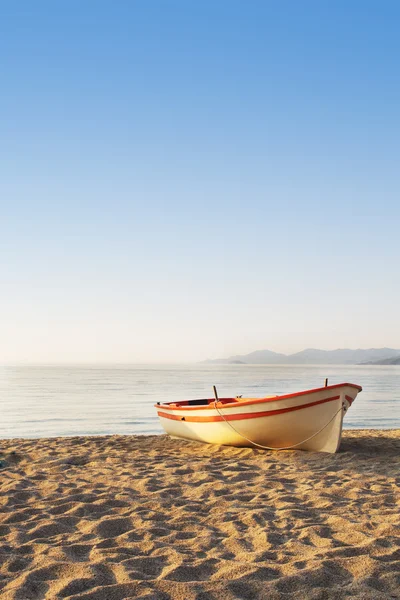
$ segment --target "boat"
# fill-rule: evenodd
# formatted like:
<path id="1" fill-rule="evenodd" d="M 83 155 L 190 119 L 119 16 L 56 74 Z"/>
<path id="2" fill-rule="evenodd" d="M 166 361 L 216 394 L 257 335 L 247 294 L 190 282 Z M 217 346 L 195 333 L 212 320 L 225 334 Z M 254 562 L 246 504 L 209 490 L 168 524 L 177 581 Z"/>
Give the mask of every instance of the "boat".
<path id="1" fill-rule="evenodd" d="M 233 398 L 219 398 L 214 385 L 214 398 L 158 403 L 155 406 L 163 428 L 171 436 L 206 443 L 241 447 L 256 447 L 272 450 L 296 449 L 334 453 L 339 449 L 342 433 L 343 417 L 363 387 L 350 383 L 328 385 L 326 379 L 324 387 L 293 393 L 255 398 L 237 396 Z"/>

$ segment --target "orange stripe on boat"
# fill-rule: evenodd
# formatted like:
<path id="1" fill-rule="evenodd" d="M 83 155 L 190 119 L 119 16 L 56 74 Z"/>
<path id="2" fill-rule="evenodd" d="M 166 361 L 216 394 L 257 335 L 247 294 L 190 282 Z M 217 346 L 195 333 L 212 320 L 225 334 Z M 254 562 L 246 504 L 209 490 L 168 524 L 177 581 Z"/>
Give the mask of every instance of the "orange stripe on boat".
<path id="1" fill-rule="evenodd" d="M 246 399 L 240 400 L 240 406 L 270 402 L 274 402 L 286 399 L 294 398 L 323 391 L 332 390 L 344 387 L 351 387 L 357 389 L 358 393 L 362 391 L 362 387 L 355 384 L 347 383 L 343 383 L 294 393 L 271 397 L 263 398 Z M 154 404 L 155 408 L 160 409 L 161 406 L 163 410 L 174 410 L 181 408 L 188 411 L 209 410 L 214 403 L 214 399 L 208 399 L 209 405 L 193 406 L 188 405 L 189 401 L 181 401 L 162 404 Z M 225 408 L 233 408 L 238 406 L 238 402 L 235 398 L 229 399 L 220 398 L 219 407 L 223 406 Z"/>
<path id="2" fill-rule="evenodd" d="M 345 399 L 349 402 L 350 406 L 354 400 L 355 399 L 347 395 L 345 395 Z"/>
<path id="3" fill-rule="evenodd" d="M 224 414 L 225 419 L 220 415 L 204 417 L 201 416 L 175 415 L 169 413 L 165 413 L 158 410 L 158 416 L 172 420 L 203 423 L 212 422 L 219 422 L 225 420 L 229 421 L 232 420 L 239 420 L 257 418 L 276 415 L 299 410 L 340 399 L 340 396 L 335 396 L 329 398 L 304 404 L 302 405 L 267 411 L 250 413 L 239 413 L 226 415 Z M 207 408 L 213 408 L 211 406 Z"/>

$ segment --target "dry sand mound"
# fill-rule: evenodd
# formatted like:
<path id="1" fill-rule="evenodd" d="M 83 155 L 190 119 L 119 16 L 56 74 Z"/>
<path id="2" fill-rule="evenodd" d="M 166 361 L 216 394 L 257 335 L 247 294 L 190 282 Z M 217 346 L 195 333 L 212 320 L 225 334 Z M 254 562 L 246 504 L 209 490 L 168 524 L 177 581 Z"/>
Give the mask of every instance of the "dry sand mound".
<path id="1" fill-rule="evenodd" d="M 303 598 L 317 600 L 351 598 L 370 600 L 400 598 L 400 431 L 351 431 L 345 433 L 341 451 L 335 455 L 294 451 L 274 453 L 257 450 L 204 445 L 157 436 L 124 436 L 31 440 L 12 440 L 0 442 L 2 465 L 0 472 L 0 594 L 2 600 L 68 599 L 73 600 L 122 600 L 126 598 L 204 600 Z"/>

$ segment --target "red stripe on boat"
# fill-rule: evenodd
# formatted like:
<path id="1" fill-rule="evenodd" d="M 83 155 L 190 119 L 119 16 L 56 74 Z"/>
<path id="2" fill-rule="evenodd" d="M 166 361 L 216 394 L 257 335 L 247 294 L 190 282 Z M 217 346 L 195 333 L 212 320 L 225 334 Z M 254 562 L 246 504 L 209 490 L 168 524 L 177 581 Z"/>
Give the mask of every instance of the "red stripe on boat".
<path id="1" fill-rule="evenodd" d="M 269 402 L 273 402 L 293 398 L 324 391 L 337 389 L 344 387 L 351 387 L 357 389 L 358 393 L 362 391 L 362 387 L 355 384 L 347 383 L 342 383 L 329 386 L 278 396 L 263 398 L 245 399 L 240 401 L 240 406 Z M 158 409 L 161 407 L 166 410 L 175 410 L 181 406 L 184 409 L 190 411 L 205 410 L 209 410 L 214 403 L 214 399 L 208 399 L 209 404 L 202 406 L 188 406 L 189 400 L 153 405 Z M 238 406 L 238 400 L 227 398 L 229 399 L 220 398 L 220 402 L 219 406 L 221 406 L 221 401 L 224 408 L 233 408 Z M 227 399 L 229 403 L 225 403 Z"/>
<path id="2" fill-rule="evenodd" d="M 226 420 L 228 421 L 233 420 L 239 420 L 257 418 L 276 415 L 299 410 L 321 404 L 340 399 L 340 396 L 335 396 L 329 398 L 304 404 L 302 405 L 267 411 L 250 413 L 239 413 L 226 415 L 224 413 L 225 420 L 221 415 L 203 417 L 199 416 L 188 416 L 187 414 L 177 415 L 162 412 L 158 410 L 159 417 L 167 418 L 167 419 L 180 421 L 204 423 L 209 422 L 218 422 Z M 209 409 L 214 407 L 210 406 Z"/>

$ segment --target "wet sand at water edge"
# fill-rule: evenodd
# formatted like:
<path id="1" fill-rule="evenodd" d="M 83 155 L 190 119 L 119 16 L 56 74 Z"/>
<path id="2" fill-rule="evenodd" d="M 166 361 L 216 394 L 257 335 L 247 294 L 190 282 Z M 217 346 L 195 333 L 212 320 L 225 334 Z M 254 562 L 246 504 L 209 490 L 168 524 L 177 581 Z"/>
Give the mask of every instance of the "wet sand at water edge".
<path id="1" fill-rule="evenodd" d="M 382 431 L 354 430 L 345 432 L 340 452 L 335 455 L 297 451 L 268 452 L 260 450 L 205 445 L 158 436 L 114 436 L 0 441 L 0 599 L 5 600 L 122 600 L 126 598 L 165 600 L 308 599 L 319 600 L 348 598 L 370 600 L 400 598 L 400 430 Z"/>

